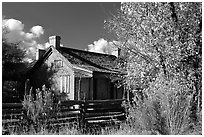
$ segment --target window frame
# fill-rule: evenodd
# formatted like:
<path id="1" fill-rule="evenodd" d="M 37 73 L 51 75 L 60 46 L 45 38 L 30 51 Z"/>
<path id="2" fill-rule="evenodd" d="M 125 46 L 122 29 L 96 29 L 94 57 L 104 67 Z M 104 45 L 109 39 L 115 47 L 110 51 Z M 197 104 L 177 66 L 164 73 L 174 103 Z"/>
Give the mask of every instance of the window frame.
<path id="1" fill-rule="evenodd" d="M 59 59 L 60 60 L 54 60 L 54 64 L 55 68 L 59 68 L 63 67 L 63 61 Z"/>
<path id="2" fill-rule="evenodd" d="M 63 93 L 70 94 L 70 90 L 71 80 L 71 76 L 69 75 L 61 75 L 60 78 L 60 93 Z"/>

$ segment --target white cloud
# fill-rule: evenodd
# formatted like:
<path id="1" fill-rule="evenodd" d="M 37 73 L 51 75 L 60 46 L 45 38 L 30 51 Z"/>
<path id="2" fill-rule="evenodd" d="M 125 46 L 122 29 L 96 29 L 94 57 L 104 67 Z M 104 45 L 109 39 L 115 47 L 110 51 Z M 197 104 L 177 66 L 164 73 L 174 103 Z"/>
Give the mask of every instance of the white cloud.
<path id="1" fill-rule="evenodd" d="M 35 37 L 40 37 L 40 35 L 44 34 L 44 30 L 42 26 L 33 26 L 30 31 L 35 35 L 37 36 Z"/>
<path id="2" fill-rule="evenodd" d="M 46 48 L 50 47 L 50 43 L 48 42 L 45 43 L 45 48 Z"/>
<path id="3" fill-rule="evenodd" d="M 113 42 L 115 43 L 119 44 L 120 43 L 115 41 L 111 42 L 108 42 L 108 41 L 102 38 L 101 37 L 98 41 L 94 41 L 93 44 L 88 45 L 88 49 L 87 50 L 91 52 L 94 52 L 108 54 L 118 56 L 118 48 L 113 44 Z"/>
<path id="4" fill-rule="evenodd" d="M 24 24 L 20 21 L 15 19 L 3 19 L 2 22 L 3 32 L 7 32 L 3 34 L 3 39 L 4 37 L 7 41 L 7 42 L 16 44 L 19 43 L 20 48 L 24 49 L 26 52 L 27 53 L 25 59 L 26 61 L 30 61 L 31 59 L 35 59 L 36 49 L 36 48 L 40 48 L 39 47 L 44 49 L 45 47 L 45 45 L 37 43 L 36 38 L 40 38 L 40 36 L 44 34 L 44 30 L 42 26 L 36 25 L 38 26 L 33 26 L 30 30 L 30 32 L 25 32 L 24 28 Z"/>
<path id="5" fill-rule="evenodd" d="M 18 43 L 22 41 L 23 41 L 24 37 L 24 33 L 22 31 L 16 30 L 12 30 L 14 31 L 9 31 L 9 33 L 8 33 L 3 37 L 7 39 L 7 42 L 12 43 Z"/>
<path id="6" fill-rule="evenodd" d="M 4 19 L 2 23 L 6 23 L 3 25 L 7 26 L 7 28 L 11 31 L 16 31 L 14 30 L 22 31 L 24 28 L 24 24 L 22 24 L 22 22 L 18 20 L 12 19 Z"/>
<path id="7" fill-rule="evenodd" d="M 29 41 L 35 38 L 34 34 L 32 33 L 25 33 L 25 40 Z"/>

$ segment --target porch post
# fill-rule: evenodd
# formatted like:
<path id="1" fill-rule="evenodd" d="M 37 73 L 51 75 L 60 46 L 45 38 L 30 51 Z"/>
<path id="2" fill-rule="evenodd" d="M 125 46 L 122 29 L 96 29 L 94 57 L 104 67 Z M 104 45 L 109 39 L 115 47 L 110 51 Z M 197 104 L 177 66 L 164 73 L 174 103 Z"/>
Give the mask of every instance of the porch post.
<path id="1" fill-rule="evenodd" d="M 24 90 L 24 95 L 28 95 L 29 93 L 30 88 L 29 90 L 30 86 L 30 81 L 31 80 L 27 79 L 25 81 L 25 90 L 24 88 L 25 92 Z"/>
<path id="2" fill-rule="evenodd" d="M 91 100 L 95 99 L 93 97 L 93 78 L 92 76 L 89 80 L 89 91 L 90 95 L 89 93 L 89 99 Z"/>
<path id="3" fill-rule="evenodd" d="M 78 94 L 76 95 L 78 95 L 77 100 L 80 100 L 80 96 L 81 86 L 81 76 L 79 79 L 79 84 L 78 88 L 79 86 L 78 90 Z"/>
<path id="4" fill-rule="evenodd" d="M 126 99 L 125 95 L 126 93 L 126 87 L 127 86 L 123 85 L 123 97 L 121 98 Z"/>

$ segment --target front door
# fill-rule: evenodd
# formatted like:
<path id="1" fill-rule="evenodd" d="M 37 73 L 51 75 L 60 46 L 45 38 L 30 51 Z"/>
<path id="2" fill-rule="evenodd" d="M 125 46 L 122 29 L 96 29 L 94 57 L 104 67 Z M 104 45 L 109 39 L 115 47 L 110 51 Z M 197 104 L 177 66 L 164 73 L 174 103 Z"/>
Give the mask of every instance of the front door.
<path id="1" fill-rule="evenodd" d="M 102 100 L 111 99 L 110 87 L 110 83 L 108 79 L 103 78 L 99 78 L 97 79 L 96 92 L 96 100 Z"/>

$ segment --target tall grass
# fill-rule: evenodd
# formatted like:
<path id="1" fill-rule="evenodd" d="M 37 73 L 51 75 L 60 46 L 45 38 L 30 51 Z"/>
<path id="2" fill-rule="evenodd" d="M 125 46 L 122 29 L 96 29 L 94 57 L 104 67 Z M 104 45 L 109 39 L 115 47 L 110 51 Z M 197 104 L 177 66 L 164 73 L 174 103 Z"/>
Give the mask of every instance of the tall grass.
<path id="1" fill-rule="evenodd" d="M 24 96 L 23 106 L 26 111 L 26 122 L 28 129 L 28 130 L 32 128 L 39 131 L 47 126 L 50 118 L 55 116 L 55 115 L 58 110 L 58 104 L 54 101 L 56 100 L 55 97 L 54 92 L 51 91 L 53 90 L 48 89 L 44 86 L 43 85 L 42 90 L 37 89 L 36 91 L 36 95 L 34 96 L 32 93 L 32 89 L 31 89 L 29 94 Z"/>
<path id="2" fill-rule="evenodd" d="M 130 123 L 138 128 L 142 131 L 149 131 L 156 134 L 181 135 L 184 134 L 191 134 L 189 133 L 200 134 L 202 131 L 194 131 L 199 127 L 195 127 L 190 117 L 191 111 L 191 104 L 193 97 L 192 87 L 176 79 L 166 80 L 161 76 L 152 82 L 150 86 L 145 92 L 148 97 L 143 100 L 137 100 L 135 105 L 130 109 L 130 114 L 129 119 Z M 202 126 L 202 124 L 199 125 Z"/>

